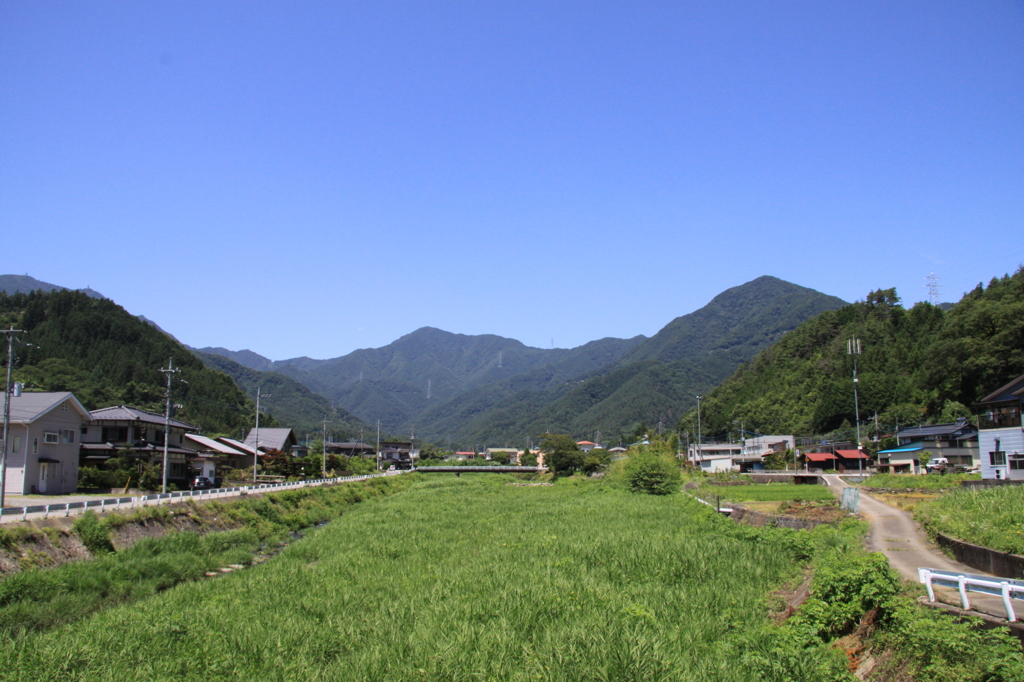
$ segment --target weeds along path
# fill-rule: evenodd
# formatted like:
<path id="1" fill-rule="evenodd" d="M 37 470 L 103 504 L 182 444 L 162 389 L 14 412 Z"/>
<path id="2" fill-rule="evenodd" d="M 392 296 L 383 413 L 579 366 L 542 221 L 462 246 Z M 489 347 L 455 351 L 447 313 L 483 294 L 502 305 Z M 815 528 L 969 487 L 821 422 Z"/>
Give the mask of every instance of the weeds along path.
<path id="1" fill-rule="evenodd" d="M 519 487 L 492 476 L 421 480 L 397 495 L 365 502 L 290 546 L 272 561 L 213 580 L 179 586 L 135 605 L 110 609 L 76 625 L 0 641 L 0 679 L 209 680 L 680 680 L 736 682 L 763 678 L 765 666 L 776 665 L 781 638 L 766 634 L 769 594 L 787 579 L 797 579 L 806 560 L 805 534 L 738 526 L 684 496 L 634 495 L 597 482 L 564 480 L 551 487 Z M 835 652 L 825 647 L 786 660 L 807 670 L 789 678 L 814 681 Z"/>

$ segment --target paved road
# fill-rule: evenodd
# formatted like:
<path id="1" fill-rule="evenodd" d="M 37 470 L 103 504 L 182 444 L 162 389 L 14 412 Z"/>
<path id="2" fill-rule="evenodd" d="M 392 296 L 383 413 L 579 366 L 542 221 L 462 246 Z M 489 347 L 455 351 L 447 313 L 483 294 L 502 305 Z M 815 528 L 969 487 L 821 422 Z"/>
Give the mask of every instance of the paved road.
<path id="1" fill-rule="evenodd" d="M 979 570 L 950 559 L 935 546 L 914 520 L 910 513 L 890 506 L 861 491 L 859 513 L 871 524 L 866 544 L 869 551 L 881 552 L 889 559 L 890 565 L 909 581 L 917 583 L 919 579 L 918 571 L 920 567 L 982 575 L 987 575 Z M 1006 613 L 1000 599 L 976 593 L 969 593 L 974 610 L 1004 618 Z M 843 488 L 849 486 L 837 475 L 822 475 L 826 482 L 837 497 L 841 498 Z M 959 606 L 961 601 L 955 590 L 936 589 L 940 601 Z"/>

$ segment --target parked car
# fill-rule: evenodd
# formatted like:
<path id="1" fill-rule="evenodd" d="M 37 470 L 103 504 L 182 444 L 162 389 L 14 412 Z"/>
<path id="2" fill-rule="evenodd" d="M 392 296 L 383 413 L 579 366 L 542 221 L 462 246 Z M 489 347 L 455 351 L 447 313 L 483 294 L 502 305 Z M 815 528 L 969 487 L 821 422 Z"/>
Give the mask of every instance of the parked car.
<path id="1" fill-rule="evenodd" d="M 190 489 L 195 490 L 212 489 L 214 486 L 213 482 L 207 477 L 200 476 L 193 479 L 190 486 Z"/>

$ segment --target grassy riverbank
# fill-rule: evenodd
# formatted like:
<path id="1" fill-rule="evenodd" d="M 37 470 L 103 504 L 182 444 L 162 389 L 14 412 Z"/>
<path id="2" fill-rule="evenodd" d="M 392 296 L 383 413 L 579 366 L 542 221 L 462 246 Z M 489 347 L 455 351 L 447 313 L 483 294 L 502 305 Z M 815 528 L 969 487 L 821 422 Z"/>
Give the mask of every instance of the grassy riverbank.
<path id="1" fill-rule="evenodd" d="M 147 507 L 130 514 L 114 513 L 101 517 L 91 511 L 76 521 L 71 532 L 92 552 L 94 558 L 53 567 L 37 567 L 19 572 L 0 581 L 0 635 L 16 636 L 19 631 L 37 631 L 80 620 L 104 608 L 148 598 L 175 585 L 204 578 L 204 573 L 232 565 L 248 565 L 263 544 L 276 541 L 288 533 L 336 518 L 354 504 L 402 490 L 417 477 L 405 475 L 330 486 L 307 488 L 236 499 L 189 503 L 175 507 Z M 26 552 L 34 551 L 16 544 L 31 537 L 27 529 L 3 529 L 0 544 Z M 114 550 L 119 535 L 130 535 L 136 525 L 158 532 L 156 537 L 144 537 L 121 551 Z M 44 538 L 59 540 L 57 528 L 48 528 Z"/>

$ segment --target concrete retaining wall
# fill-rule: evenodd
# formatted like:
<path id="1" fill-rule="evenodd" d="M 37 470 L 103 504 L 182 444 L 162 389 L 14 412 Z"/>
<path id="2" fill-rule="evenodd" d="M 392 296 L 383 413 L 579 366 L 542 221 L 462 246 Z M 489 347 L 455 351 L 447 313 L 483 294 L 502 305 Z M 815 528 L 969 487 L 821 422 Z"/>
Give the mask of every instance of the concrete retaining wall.
<path id="1" fill-rule="evenodd" d="M 981 479 L 983 480 L 967 481 L 963 481 L 959 484 L 964 488 L 984 488 L 1011 485 L 1020 485 L 1024 484 L 1024 480 L 994 479 Z"/>
<path id="2" fill-rule="evenodd" d="M 959 540 L 937 533 L 936 540 L 939 545 L 952 551 L 957 561 L 978 570 L 1000 577 L 1015 579 L 1024 579 L 1024 556 L 1007 553 L 976 545 Z"/>
<path id="3" fill-rule="evenodd" d="M 773 515 L 749 509 L 732 503 L 731 518 L 737 522 L 757 527 L 774 526 L 795 529 L 810 529 L 828 522 L 777 515 Z"/>

